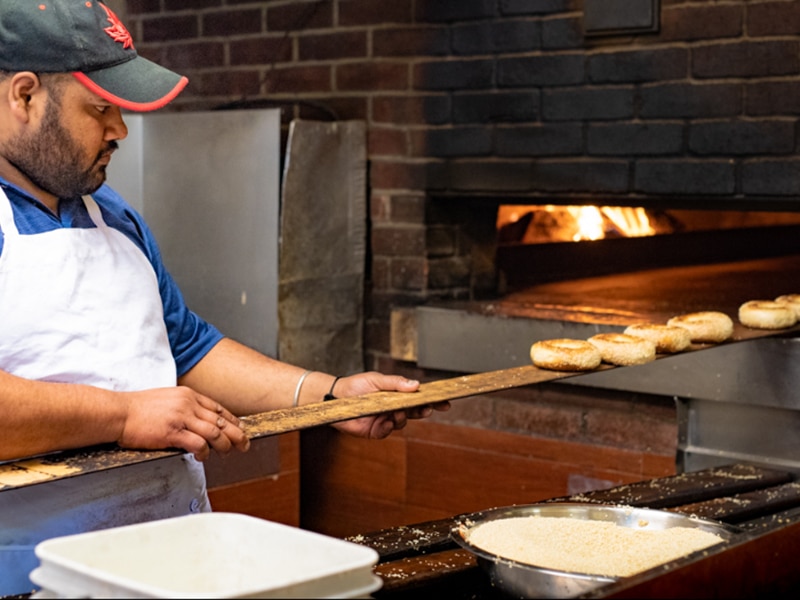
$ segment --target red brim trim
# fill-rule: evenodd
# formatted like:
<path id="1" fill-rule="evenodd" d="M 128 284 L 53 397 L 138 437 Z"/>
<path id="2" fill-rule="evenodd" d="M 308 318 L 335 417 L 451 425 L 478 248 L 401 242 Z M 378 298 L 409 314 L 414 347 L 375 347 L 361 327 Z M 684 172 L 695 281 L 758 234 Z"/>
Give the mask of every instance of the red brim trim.
<path id="1" fill-rule="evenodd" d="M 160 109 L 170 102 L 185 88 L 188 83 L 188 77 L 182 77 L 169 93 L 156 100 L 144 103 L 126 100 L 111 93 L 98 85 L 81 72 L 74 72 L 71 74 L 88 89 L 99 96 L 115 105 L 127 110 L 142 112 L 150 111 Z"/>

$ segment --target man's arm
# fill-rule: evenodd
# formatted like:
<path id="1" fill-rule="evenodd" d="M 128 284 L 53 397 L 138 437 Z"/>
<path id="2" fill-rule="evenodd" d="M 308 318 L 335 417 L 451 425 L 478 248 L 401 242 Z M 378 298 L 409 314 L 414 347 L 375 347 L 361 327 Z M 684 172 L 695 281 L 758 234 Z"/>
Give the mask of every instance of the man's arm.
<path id="1" fill-rule="evenodd" d="M 232 449 L 247 450 L 249 441 L 239 426 L 239 421 L 217 402 L 185 387 L 164 388 L 134 392 L 115 392 L 85 385 L 32 381 L 0 371 L 0 412 L 3 416 L 3 433 L 0 437 L 0 460 L 16 459 L 48 452 L 85 447 L 105 443 L 119 443 L 122 447 L 145 449 L 181 448 L 204 460 L 212 448 L 225 454 Z"/>
<path id="2" fill-rule="evenodd" d="M 226 337 L 178 381 L 180 383 L 216 400 L 236 415 L 243 416 L 291 406 L 304 369 L 275 360 Z M 442 403 L 431 407 L 422 407 L 356 419 L 337 424 L 337 428 L 357 436 L 373 438 L 384 438 L 392 432 L 405 426 L 407 419 L 428 417 L 433 409 L 448 410 L 449 403 Z M 420 383 L 397 375 L 386 375 L 375 372 L 367 372 L 339 379 L 334 390 L 336 397 L 355 396 L 382 390 L 390 391 L 415 392 Z M 313 371 L 303 379 L 297 405 L 322 402 L 334 381 L 334 375 Z"/>

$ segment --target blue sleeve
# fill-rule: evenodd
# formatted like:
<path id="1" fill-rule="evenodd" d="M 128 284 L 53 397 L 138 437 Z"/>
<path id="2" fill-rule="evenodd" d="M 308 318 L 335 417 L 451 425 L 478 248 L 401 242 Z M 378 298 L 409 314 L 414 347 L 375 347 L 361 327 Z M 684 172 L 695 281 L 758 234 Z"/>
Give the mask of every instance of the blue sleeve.
<path id="1" fill-rule="evenodd" d="M 162 300 L 165 321 L 172 353 L 176 361 L 177 375 L 182 376 L 203 358 L 223 337 L 221 332 L 189 309 L 179 288 L 163 263 L 158 245 L 150 229 L 140 214 L 136 211 L 108 186 L 105 185 L 92 195 L 103 211 L 103 217 L 108 225 L 121 231 L 140 247 L 153 267 L 157 277 Z"/>

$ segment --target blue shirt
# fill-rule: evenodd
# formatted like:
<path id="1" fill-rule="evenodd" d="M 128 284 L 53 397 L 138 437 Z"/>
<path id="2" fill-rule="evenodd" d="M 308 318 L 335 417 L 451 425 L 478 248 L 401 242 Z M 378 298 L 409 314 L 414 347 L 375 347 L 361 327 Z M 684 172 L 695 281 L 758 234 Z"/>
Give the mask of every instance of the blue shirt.
<path id="1" fill-rule="evenodd" d="M 153 268 L 158 280 L 165 322 L 172 354 L 176 362 L 177 376 L 181 376 L 193 367 L 223 336 L 219 330 L 202 319 L 188 308 L 176 283 L 164 266 L 155 238 L 142 217 L 118 194 L 106 184 L 91 195 L 99 207 L 106 225 L 122 232 L 144 253 Z M 0 178 L 0 183 L 11 204 L 16 225 L 20 235 L 33 234 L 64 228 L 95 228 L 81 197 L 60 201 L 59 215 L 55 215 L 42 204 L 17 188 Z M 4 236 L 0 230 L 0 255 L 2 255 Z"/>

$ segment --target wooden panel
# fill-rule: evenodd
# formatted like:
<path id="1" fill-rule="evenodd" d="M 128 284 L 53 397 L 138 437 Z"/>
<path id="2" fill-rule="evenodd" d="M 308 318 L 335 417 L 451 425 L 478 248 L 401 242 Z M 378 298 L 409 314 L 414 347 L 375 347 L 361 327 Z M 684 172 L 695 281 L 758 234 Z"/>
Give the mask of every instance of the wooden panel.
<path id="1" fill-rule="evenodd" d="M 280 458 L 279 472 L 259 478 L 234 484 L 209 489 L 209 496 L 214 511 L 237 512 L 295 526 L 300 525 L 300 460 L 299 455 L 300 433 L 294 432 L 278 436 L 278 447 Z"/>
<path id="2" fill-rule="evenodd" d="M 405 429 L 382 441 L 368 441 L 340 434 L 329 428 L 303 432 L 303 526 L 331 535 L 344 536 L 446 517 L 458 513 L 484 509 L 490 506 L 532 502 L 568 494 L 570 475 L 579 475 L 616 485 L 674 473 L 674 456 L 650 456 L 645 460 L 643 453 L 437 422 L 428 420 L 410 422 Z"/>

